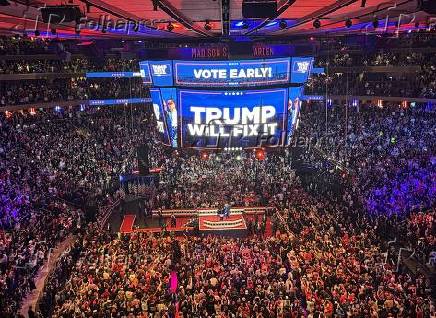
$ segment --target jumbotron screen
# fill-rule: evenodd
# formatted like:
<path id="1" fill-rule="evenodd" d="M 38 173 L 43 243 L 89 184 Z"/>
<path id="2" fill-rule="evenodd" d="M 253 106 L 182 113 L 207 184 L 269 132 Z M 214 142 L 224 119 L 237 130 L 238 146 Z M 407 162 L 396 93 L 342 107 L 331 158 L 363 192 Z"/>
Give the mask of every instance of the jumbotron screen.
<path id="1" fill-rule="evenodd" d="M 300 57 L 263 60 L 201 62 L 197 61 L 144 61 L 140 63 L 141 73 L 145 85 L 152 85 L 150 93 L 158 129 L 164 144 L 174 147 L 199 148 L 226 148 L 276 147 L 288 144 L 293 133 L 298 124 L 298 117 L 303 84 L 310 75 L 313 59 Z"/>
<path id="2" fill-rule="evenodd" d="M 288 92 L 286 88 L 275 88 L 277 89 L 253 90 L 221 91 L 188 90 L 180 89 L 178 95 L 181 129 L 181 143 L 183 147 L 257 147 L 263 144 L 268 146 L 279 145 L 285 130 L 285 118 Z"/>

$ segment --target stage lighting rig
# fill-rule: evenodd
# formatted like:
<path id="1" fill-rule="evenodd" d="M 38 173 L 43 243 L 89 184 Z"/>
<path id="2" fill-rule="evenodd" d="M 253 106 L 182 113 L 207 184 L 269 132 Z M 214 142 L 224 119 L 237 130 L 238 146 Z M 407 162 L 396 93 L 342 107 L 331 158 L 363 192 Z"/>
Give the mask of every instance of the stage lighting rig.
<path id="1" fill-rule="evenodd" d="M 242 0 L 242 14 L 243 18 L 256 18 L 254 19 L 263 18 L 273 18 L 277 16 L 277 0 Z"/>
<path id="2" fill-rule="evenodd" d="M 60 6 L 48 6 L 40 8 L 41 12 L 42 19 L 44 23 L 49 23 L 53 24 L 66 23 L 75 21 L 79 21 L 84 15 L 80 10 L 79 6 L 71 5 L 62 5 Z"/>

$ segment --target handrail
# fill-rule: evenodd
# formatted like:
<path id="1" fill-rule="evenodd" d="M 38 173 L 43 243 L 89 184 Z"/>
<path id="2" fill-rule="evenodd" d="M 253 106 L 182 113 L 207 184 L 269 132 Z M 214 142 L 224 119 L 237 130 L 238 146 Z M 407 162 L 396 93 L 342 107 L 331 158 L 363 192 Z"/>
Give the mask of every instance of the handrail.
<path id="1" fill-rule="evenodd" d="M 53 267 L 49 270 L 44 280 L 43 287 L 39 292 L 37 298 L 35 305 L 35 312 L 38 312 L 42 296 L 44 292 L 47 282 L 51 275 L 57 268 L 58 263 L 62 258 L 66 254 L 70 253 L 71 249 L 71 247 L 74 243 L 75 239 L 74 235 L 72 241 L 65 249 L 58 257 L 58 258 L 55 262 Z M 55 248 L 51 248 L 49 252 L 45 266 L 49 266 L 49 263 L 51 258 L 51 254 L 54 249 Z M 68 237 L 64 239 L 66 240 L 70 237 Z M 59 243 L 59 245 L 61 244 L 63 243 Z M 43 268 L 42 266 L 41 269 Z"/>
<path id="2" fill-rule="evenodd" d="M 395 272 L 398 272 L 399 271 L 399 267 L 401 262 L 401 259 L 403 252 L 407 251 L 408 252 L 412 252 L 412 256 L 414 254 L 415 250 L 411 250 L 406 248 L 402 248 L 402 246 L 399 250 L 398 257 L 397 259 Z"/>
<path id="3" fill-rule="evenodd" d="M 50 248 L 45 261 L 45 264 L 42 265 L 39 270 L 43 271 L 46 266 L 48 270 L 50 265 L 50 259 L 51 261 L 53 251 L 57 248 L 58 248 L 68 240 L 72 238 L 71 242 L 66 246 L 64 251 L 60 254 L 59 255 L 57 259 L 55 260 L 54 265 L 47 273 L 46 277 L 44 279 L 43 287 L 38 293 L 36 302 L 35 307 L 35 312 L 38 312 L 41 298 L 48 280 L 50 276 L 56 268 L 56 266 L 59 261 L 64 254 L 69 252 L 71 247 L 74 243 L 76 239 L 74 235 L 69 235 L 66 237 L 54 247 Z"/>
<path id="4" fill-rule="evenodd" d="M 99 225 L 100 229 L 104 229 L 103 228 L 106 224 L 109 218 L 112 214 L 115 207 L 119 205 L 121 201 L 121 198 L 119 198 L 111 205 L 109 205 L 105 207 L 103 207 L 103 210 L 105 210 L 102 215 L 101 223 Z"/>

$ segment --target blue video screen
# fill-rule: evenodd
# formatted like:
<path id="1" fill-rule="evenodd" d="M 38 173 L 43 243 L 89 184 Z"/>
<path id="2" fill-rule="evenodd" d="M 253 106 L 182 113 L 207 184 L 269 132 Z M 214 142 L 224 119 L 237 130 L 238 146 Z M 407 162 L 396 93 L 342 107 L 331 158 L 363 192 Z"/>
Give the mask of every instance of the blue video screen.
<path id="1" fill-rule="evenodd" d="M 155 86 L 162 87 L 169 87 L 174 85 L 173 78 L 173 70 L 172 61 L 168 60 L 166 61 L 150 61 L 148 62 L 154 87 Z"/>
<path id="2" fill-rule="evenodd" d="M 290 146 L 292 136 L 297 128 L 298 128 L 300 112 L 301 108 L 301 103 L 303 91 L 303 86 L 298 87 L 289 87 L 289 94 L 287 114 L 287 139 L 286 144 Z"/>
<path id="3" fill-rule="evenodd" d="M 178 89 L 178 95 L 181 141 L 183 147 L 199 148 L 252 147 L 276 147 L 284 144 L 286 137 L 286 113 L 288 102 L 288 88 L 278 88 L 276 89 L 227 91 L 223 90 L 216 91 L 204 90 Z"/>
<path id="4" fill-rule="evenodd" d="M 295 57 L 291 58 L 292 65 L 291 76 L 291 82 L 294 83 L 305 83 L 308 79 L 309 75 L 311 74 L 313 63 L 313 57 Z"/>
<path id="5" fill-rule="evenodd" d="M 153 85 L 152 84 L 152 81 L 150 71 L 150 67 L 148 62 L 146 61 L 144 61 L 139 63 L 140 69 L 140 75 L 142 79 L 144 85 L 149 86 Z"/>
<path id="6" fill-rule="evenodd" d="M 162 103 L 165 122 L 170 146 L 175 148 L 178 147 L 178 142 L 179 138 L 178 134 L 179 128 L 179 122 L 177 106 L 177 92 L 176 88 L 160 88 Z"/>
<path id="7" fill-rule="evenodd" d="M 153 88 L 149 90 L 152 102 L 154 116 L 156 120 L 157 129 L 159 133 L 160 140 L 166 145 L 170 146 L 175 144 L 177 148 L 177 138 L 175 142 L 170 138 L 168 124 L 172 125 L 171 122 L 168 122 L 167 119 L 168 118 L 166 110 L 167 109 L 166 105 L 164 101 L 165 100 L 161 93 L 161 88 Z M 174 93 L 175 95 L 175 88 Z"/>

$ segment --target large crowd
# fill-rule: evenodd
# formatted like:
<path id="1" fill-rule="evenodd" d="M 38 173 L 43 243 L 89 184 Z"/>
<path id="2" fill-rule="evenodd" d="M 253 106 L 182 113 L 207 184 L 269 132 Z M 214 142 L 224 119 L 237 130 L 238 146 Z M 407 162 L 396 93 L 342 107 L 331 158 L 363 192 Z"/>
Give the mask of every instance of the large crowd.
<path id="1" fill-rule="evenodd" d="M 380 38 L 367 43 L 373 49 L 364 49 L 360 46 L 345 43 L 342 41 L 322 43 L 320 54 L 316 59 L 315 66 L 325 67 L 327 74 L 314 75 L 306 85 L 306 94 L 371 96 L 435 98 L 436 94 L 436 83 L 434 75 L 436 68 L 435 54 L 424 49 L 434 45 L 435 37 L 431 33 L 417 36 L 413 34 L 401 40 Z M 59 43 L 51 43 L 47 40 L 34 38 L 0 37 L 0 51 L 10 56 L 0 60 L 0 74 L 47 73 L 57 74 L 70 73 L 73 78 L 15 81 L 1 81 L 1 106 L 50 101 L 75 100 L 112 97 L 116 98 L 135 97 L 142 97 L 140 79 L 125 80 L 121 79 L 116 81 L 110 80 L 88 81 L 78 77 L 89 71 L 115 72 L 120 71 L 138 71 L 139 64 L 136 58 L 111 55 L 103 58 L 99 56 L 88 56 L 76 51 L 69 59 L 62 58 L 58 51 L 70 49 Z M 352 67 L 369 67 L 371 66 L 413 67 L 416 69 L 405 72 L 373 72 L 362 69 L 358 72 L 353 72 Z M 348 71 L 334 71 L 338 67 L 347 67 Z M 37 55 L 44 52 L 50 55 L 50 59 Z M 11 58 L 18 53 L 23 59 Z M 31 58 L 25 59 L 28 54 L 33 54 Z"/>
<path id="2" fill-rule="evenodd" d="M 147 93 L 140 78 L 120 78 L 108 80 L 104 79 L 91 80 L 87 80 L 83 78 L 70 78 L 66 79 L 27 80 L 21 81 L 0 81 L 0 106 L 10 106 L 26 104 L 68 101 L 79 101 L 97 99 L 119 99 L 145 97 Z"/>
<path id="3" fill-rule="evenodd" d="M 72 272 L 59 288 L 50 304 L 52 317 L 130 316 L 135 317 L 432 317 L 435 313 L 435 307 L 428 291 L 428 280 L 422 275 L 413 275 L 408 272 L 396 273 L 393 267 L 384 263 L 380 234 L 385 234 L 381 220 L 377 221 L 345 211 L 333 203 L 309 195 L 295 182 L 285 198 L 272 200 L 281 209 L 280 213 L 285 221 L 277 226 L 278 231 L 272 236 L 251 236 L 247 238 L 201 237 L 180 237 L 176 239 L 166 236 L 139 233 L 128 235 L 112 235 L 108 233 L 94 232 L 79 241 L 80 256 L 76 262 L 67 268 Z"/>
<path id="4" fill-rule="evenodd" d="M 77 57 L 75 56 L 69 60 L 65 60 L 55 55 L 52 59 L 36 58 L 19 60 L 13 59 L 6 59 L 0 60 L 0 74 L 20 74 L 43 73 L 63 73 L 82 74 L 86 72 L 99 71 L 109 72 L 132 71 L 139 71 L 139 64 L 137 59 L 121 59 L 117 57 L 110 57 L 102 59 L 96 58 L 88 58 L 83 56 Z"/>
<path id="5" fill-rule="evenodd" d="M 357 96 L 398 97 L 436 98 L 436 83 L 433 75 L 436 69 L 435 64 L 423 64 L 421 71 L 417 74 L 412 73 L 407 75 L 401 74 L 371 73 L 352 74 L 342 73 L 334 73 L 329 75 L 323 74 L 313 76 L 308 82 L 305 88 L 306 95 L 326 95 L 353 96 Z"/>
<path id="6" fill-rule="evenodd" d="M 421 108 L 405 109 L 394 106 L 378 109 L 367 105 L 348 112 L 348 139 L 342 141 L 343 109 L 337 105 L 329 110 L 327 138 L 323 138 L 324 123 L 316 105 L 303 108 L 298 135 L 310 138 L 310 144 L 347 167 L 352 180 L 341 196 L 330 193 L 327 199 L 308 193 L 302 186 L 286 158 L 278 154 L 268 154 L 266 160 L 258 161 L 252 153 L 211 155 L 207 158 L 183 155 L 175 152 L 170 157 L 160 156 L 163 161 L 160 187 L 155 204 L 162 208 L 221 206 L 225 203 L 240 205 L 273 205 L 280 218 L 273 218 L 274 236 L 252 236 L 242 239 L 210 237 L 183 237 L 175 240 L 165 236 L 148 236 L 144 234 L 114 235 L 90 226 L 73 248 L 74 256 L 67 255 L 60 262 L 46 288 L 41 309 L 46 315 L 54 317 L 130 316 L 175 317 L 299 317 L 431 317 L 436 309 L 431 298 L 428 277 L 405 270 L 395 271 L 395 264 L 385 263 L 386 242 L 395 238 L 404 241 L 420 255 L 426 255 L 435 248 L 434 194 L 434 167 L 429 149 L 434 149 L 433 114 Z M 416 179 L 420 186 L 401 189 L 406 192 L 393 198 L 399 202 L 389 202 L 398 186 L 389 182 L 399 176 Z M 365 193 L 377 193 L 378 205 L 373 206 L 374 197 Z M 428 169 L 421 178 L 413 172 Z M 384 185 L 384 192 L 379 193 L 378 185 Z M 176 276 L 178 288 L 171 287 Z"/>
<path id="7" fill-rule="evenodd" d="M 435 317 L 434 289 L 427 273 L 410 271 L 407 266 L 397 266 L 389 252 L 389 240 L 412 251 L 416 262 L 425 264 L 436 250 L 436 199 L 435 114 L 426 104 L 349 105 L 332 103 L 326 106 L 311 102 L 303 105 L 295 139 L 305 140 L 300 157 L 320 170 L 327 165 L 329 171 L 318 174 L 307 183 L 295 163 L 292 151 L 268 152 L 261 161 L 253 151 L 221 152 L 204 156 L 165 148 L 160 142 L 151 108 L 143 104 L 106 108 L 87 108 L 77 107 L 2 113 L 0 117 L 0 317 L 15 317 L 23 299 L 35 286 L 34 279 L 53 247 L 74 234 L 74 244 L 63 253 L 47 279 L 39 304 L 39 311 L 43 317 L 254 317 L 259 318 L 278 317 L 409 317 L 414 318 Z M 96 215 L 89 216 L 85 208 L 90 200 L 103 207 L 120 193 L 120 175 L 131 175 L 137 168 L 137 147 L 142 144 L 149 145 L 151 167 L 161 167 L 160 180 L 149 203 L 156 209 L 237 206 L 270 206 L 274 209 L 268 217 L 273 232 L 257 231 L 244 238 L 236 238 L 135 233 L 122 235 L 103 230 Z M 140 79 L 93 80 L 67 79 L 0 82 L 1 106 L 54 101 L 138 97 L 146 94 Z M 381 88 L 350 80 L 350 95 L 366 89 L 370 94 L 434 96 L 434 60 L 414 53 L 403 64 L 404 55 L 377 52 L 361 65 L 420 65 L 419 83 L 395 85 L 377 77 L 373 82 L 384 82 Z M 71 62 L 51 61 L 32 61 L 0 62 L 0 73 L 71 72 L 90 70 L 120 71 L 138 65 L 136 60 L 120 62 L 116 58 L 103 60 L 103 68 L 83 58 L 75 58 Z M 49 43 L 28 39 L 7 39 L 0 37 L 0 53 L 5 54 L 26 54 L 49 51 Z M 355 64 L 355 56 L 337 55 L 336 65 Z M 315 90 L 338 79 L 321 77 L 311 84 Z M 336 188 L 318 186 L 328 175 L 334 177 Z M 328 88 L 339 87 L 344 90 L 344 76 Z M 341 167 L 341 173 L 335 174 L 333 167 Z"/>
<path id="8" fill-rule="evenodd" d="M 212 156 L 206 160 L 197 156 L 174 156 L 165 160 L 161 177 L 161 185 L 156 199 L 159 206 L 166 208 L 190 208 L 222 206 L 227 203 L 236 206 L 266 205 L 272 197 L 284 195 L 288 188 L 294 181 L 294 173 L 285 162 L 283 157 L 277 156 L 272 156 L 266 161 L 255 160 L 255 152 L 236 154 L 230 152 Z"/>
<path id="9" fill-rule="evenodd" d="M 7 36 L 0 36 L 0 51 L 1 55 L 15 55 L 38 54 L 43 54 L 49 52 L 49 43 L 43 39 L 34 39 L 26 37 L 14 36 L 13 37 Z"/>
<path id="10" fill-rule="evenodd" d="M 434 110 L 427 109 L 427 105 L 416 105 L 405 108 L 397 104 L 386 105 L 382 108 L 369 104 L 345 107 L 343 104 L 327 107 L 327 119 L 325 106 L 320 104 L 311 104 L 303 109 L 299 133 L 309 140 L 308 145 L 313 145 L 323 151 L 327 156 L 344 165 L 351 171 L 353 179 L 352 197 L 362 201 L 370 212 L 376 214 L 397 214 L 406 213 L 421 207 L 429 208 L 435 203 L 435 155 L 434 157 L 436 119 L 434 115 Z"/>
<path id="11" fill-rule="evenodd" d="M 315 61 L 315 66 L 324 68 L 326 74 L 316 75 L 309 80 L 306 89 L 307 93 L 317 94 L 367 96 L 408 97 L 417 97 L 434 98 L 436 94 L 436 83 L 434 75 L 436 68 L 436 59 L 431 48 L 435 46 L 436 37 L 432 34 L 417 37 L 413 36 L 399 40 L 379 39 L 378 43 L 368 42 L 368 48 L 364 48 L 359 44 L 354 47 L 343 43 L 338 47 L 330 48 L 330 42 L 324 45 L 323 49 Z M 384 67 L 384 72 L 380 72 L 380 67 Z M 409 71 L 404 71 L 407 66 Z"/>
<path id="12" fill-rule="evenodd" d="M 33 115 L 29 113 L 15 113 L 11 118 L 1 117 L 0 124 L 0 257 L 2 265 L 0 269 L 0 313 L 4 314 L 16 312 L 20 300 L 32 287 L 32 280 L 39 267 L 47 256 L 50 249 L 58 242 L 81 226 L 84 221 L 83 212 L 84 203 L 90 197 L 97 197 L 99 203 L 104 204 L 107 194 L 112 192 L 122 173 L 131 173 L 136 166 L 136 148 L 139 143 L 148 142 L 153 133 L 150 123 L 149 113 L 142 104 L 135 107 L 124 107 L 112 109 L 68 110 L 41 112 Z"/>

